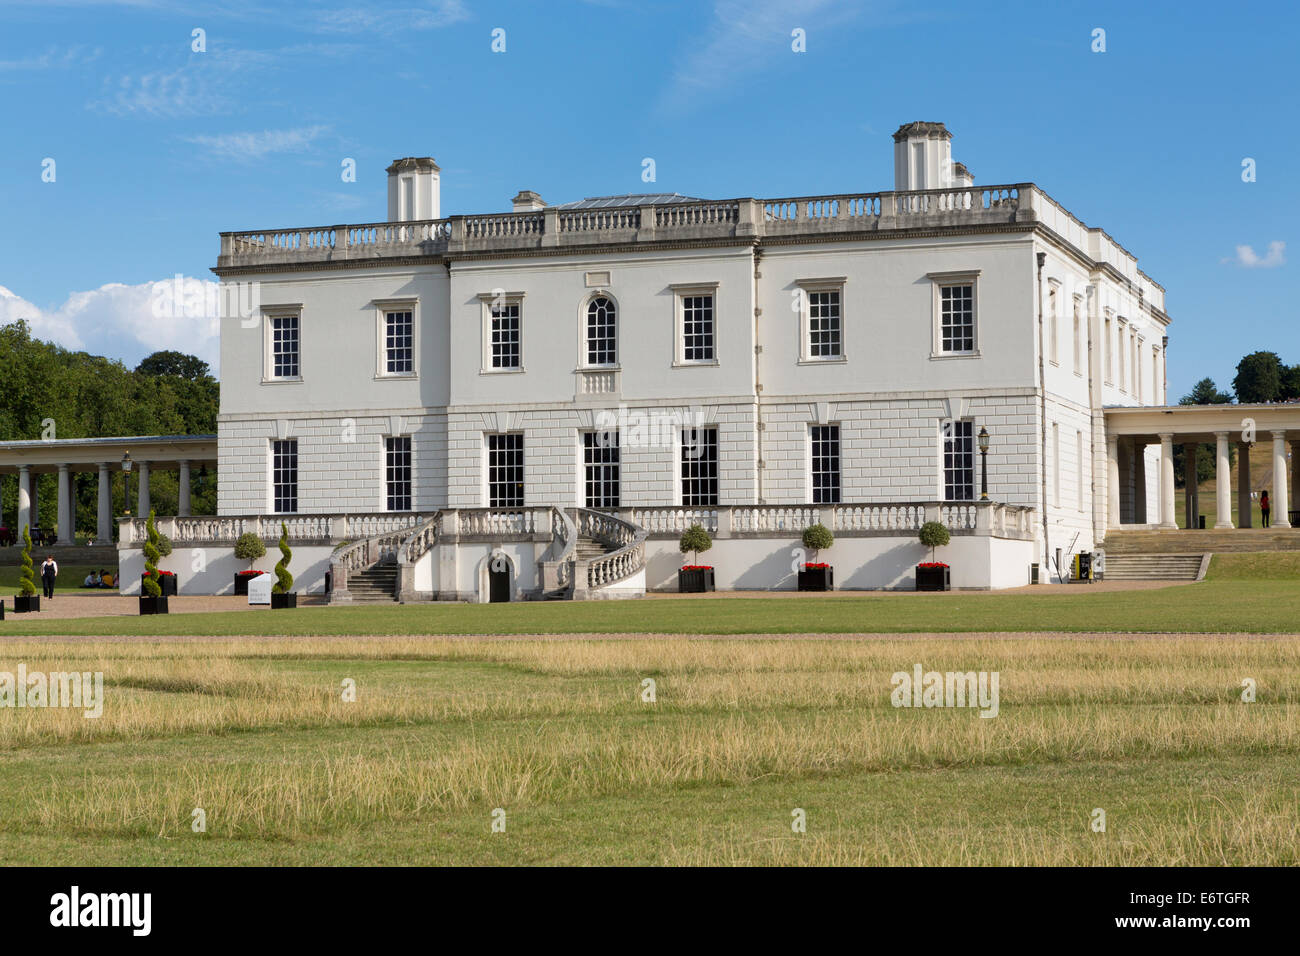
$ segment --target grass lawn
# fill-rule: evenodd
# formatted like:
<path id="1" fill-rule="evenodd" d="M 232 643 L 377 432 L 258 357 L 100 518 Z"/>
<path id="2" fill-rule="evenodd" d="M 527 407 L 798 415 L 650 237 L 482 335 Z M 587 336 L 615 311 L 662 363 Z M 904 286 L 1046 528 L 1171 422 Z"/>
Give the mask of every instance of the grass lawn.
<path id="1" fill-rule="evenodd" d="M 1300 640 L 1290 638 L 1147 639 L 730 640 L 514 641 L 423 639 L 189 642 L 10 642 L 0 645 L 0 670 L 90 670 L 105 674 L 104 715 L 92 720 L 71 709 L 0 709 L 0 857 L 10 864 L 659 864 L 1299 864 Z M 896 709 L 890 705 L 891 675 L 920 663 L 929 671 L 998 671 L 1000 714 L 987 720 L 971 709 Z M 1239 700 L 1246 676 L 1258 684 L 1255 703 Z M 1089 828 L 1094 808 L 1106 810 L 1106 833 Z M 806 811 L 807 833 L 791 832 L 795 809 Z M 191 831 L 194 808 L 206 813 L 206 833 Z M 656 680 L 656 702 L 640 699 L 646 677 Z M 356 681 L 355 703 L 340 699 L 344 680 Z M 505 833 L 490 831 L 496 808 L 505 811 Z"/>
<path id="2" fill-rule="evenodd" d="M 92 570 L 100 570 L 102 565 L 75 565 L 60 563 L 56 594 L 63 593 L 79 593 L 92 594 L 115 593 L 115 589 L 107 592 L 102 589 L 84 589 L 80 586 Z M 11 596 L 18 593 L 19 569 L 18 565 L 0 566 L 0 598 L 4 599 L 7 606 L 12 606 Z M 33 557 L 33 575 L 38 595 L 41 590 L 40 565 L 43 558 Z M 115 565 L 106 569 L 115 574 L 117 569 Z"/>
<path id="3" fill-rule="evenodd" d="M 0 635 L 165 636 L 393 635 L 658 633 L 663 634 L 918 633 L 987 631 L 1289 633 L 1300 630 L 1300 552 L 1281 552 L 1265 557 L 1256 554 L 1215 555 L 1205 582 L 1151 590 L 1101 591 L 1082 585 L 1069 591 L 1035 592 L 851 593 L 789 597 L 683 599 L 495 604 L 388 605 L 349 607 L 303 607 L 294 611 L 220 612 L 147 617 L 108 617 L 41 621 L 34 615 L 12 616 L 0 626 Z"/>

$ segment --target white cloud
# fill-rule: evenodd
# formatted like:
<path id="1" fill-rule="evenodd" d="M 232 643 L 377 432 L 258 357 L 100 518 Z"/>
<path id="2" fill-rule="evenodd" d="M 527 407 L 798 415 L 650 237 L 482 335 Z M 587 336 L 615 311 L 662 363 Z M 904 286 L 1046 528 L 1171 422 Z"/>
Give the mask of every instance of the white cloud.
<path id="1" fill-rule="evenodd" d="M 185 141 L 201 146 L 210 153 L 221 159 L 238 160 L 256 160 L 273 153 L 288 152 L 299 152 L 309 148 L 314 140 L 329 129 L 326 125 L 299 128 L 222 134 L 214 136 L 200 135 L 184 137 Z"/>
<path id="2" fill-rule="evenodd" d="M 44 310 L 0 285 L 0 325 L 26 318 L 35 337 L 78 351 L 85 351 L 120 360 L 133 369 L 141 359 L 156 351 L 170 349 L 200 357 L 217 373 L 219 360 L 219 319 L 214 309 L 180 308 L 163 317 L 155 317 L 156 282 L 133 285 L 110 283 L 94 290 L 74 292 L 57 308 Z M 191 278 L 184 280 L 185 296 L 215 298 L 215 282 Z M 161 280 L 171 286 L 174 279 Z"/>
<path id="3" fill-rule="evenodd" d="M 137 115 L 168 118 L 201 115 L 223 112 L 230 108 L 230 98 L 216 92 L 206 77 L 183 68 L 170 72 L 161 72 L 105 78 L 101 96 L 87 104 L 87 108 L 101 110 L 118 116 Z"/>
<path id="4" fill-rule="evenodd" d="M 374 6 L 348 5 L 322 11 L 316 15 L 315 28 L 321 31 L 350 33 L 367 32 L 388 35 L 414 30 L 425 30 L 446 27 L 471 18 L 463 0 L 429 0 L 424 4 L 387 9 L 382 9 Z"/>
<path id="5" fill-rule="evenodd" d="M 1285 264 L 1285 241 L 1271 241 L 1268 246 L 1267 253 L 1262 257 L 1258 256 L 1250 245 L 1236 245 L 1236 262 L 1244 268 L 1273 268 Z M 1229 262 L 1235 260 L 1225 258 L 1222 262 Z"/>

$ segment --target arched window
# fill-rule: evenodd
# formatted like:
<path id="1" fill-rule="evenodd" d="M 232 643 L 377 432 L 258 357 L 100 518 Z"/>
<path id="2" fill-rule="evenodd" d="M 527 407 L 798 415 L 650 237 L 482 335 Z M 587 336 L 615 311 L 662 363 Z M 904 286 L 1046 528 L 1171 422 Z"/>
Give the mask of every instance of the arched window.
<path id="1" fill-rule="evenodd" d="M 617 364 L 616 319 L 616 308 L 612 300 L 604 296 L 598 296 L 589 303 L 587 310 L 587 365 L 593 366 L 612 365 Z"/>

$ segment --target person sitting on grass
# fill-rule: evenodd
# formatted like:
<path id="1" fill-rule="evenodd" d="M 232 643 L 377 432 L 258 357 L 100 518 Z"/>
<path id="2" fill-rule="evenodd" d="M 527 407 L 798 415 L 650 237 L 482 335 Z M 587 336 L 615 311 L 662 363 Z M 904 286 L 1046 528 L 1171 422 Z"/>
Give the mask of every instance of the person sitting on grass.
<path id="1" fill-rule="evenodd" d="M 83 588 L 99 588 L 103 586 L 101 573 L 92 569 L 90 573 L 83 581 Z"/>

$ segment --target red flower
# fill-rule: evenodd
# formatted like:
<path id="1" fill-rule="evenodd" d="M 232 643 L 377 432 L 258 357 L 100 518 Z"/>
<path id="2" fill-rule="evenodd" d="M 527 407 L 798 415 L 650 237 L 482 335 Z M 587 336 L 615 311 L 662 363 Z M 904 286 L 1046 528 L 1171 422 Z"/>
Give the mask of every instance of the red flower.
<path id="1" fill-rule="evenodd" d="M 680 570 L 685 571 L 709 571 L 714 570 L 713 566 L 689 565 L 681 566 Z"/>
<path id="2" fill-rule="evenodd" d="M 919 569 L 937 569 L 941 568 L 946 569 L 950 567 L 946 563 L 938 562 L 923 562 L 915 566 Z"/>
<path id="3" fill-rule="evenodd" d="M 260 575 L 267 572 L 255 570 L 245 570 L 237 572 L 237 576 L 251 576 Z"/>
<path id="4" fill-rule="evenodd" d="M 157 572 L 159 575 L 174 576 L 174 572 L 163 570 Z M 150 576 L 153 572 L 145 571 L 142 575 L 146 577 Z"/>
<path id="5" fill-rule="evenodd" d="M 805 570 L 818 570 L 829 569 L 830 565 L 826 563 L 805 563 L 803 566 Z"/>

